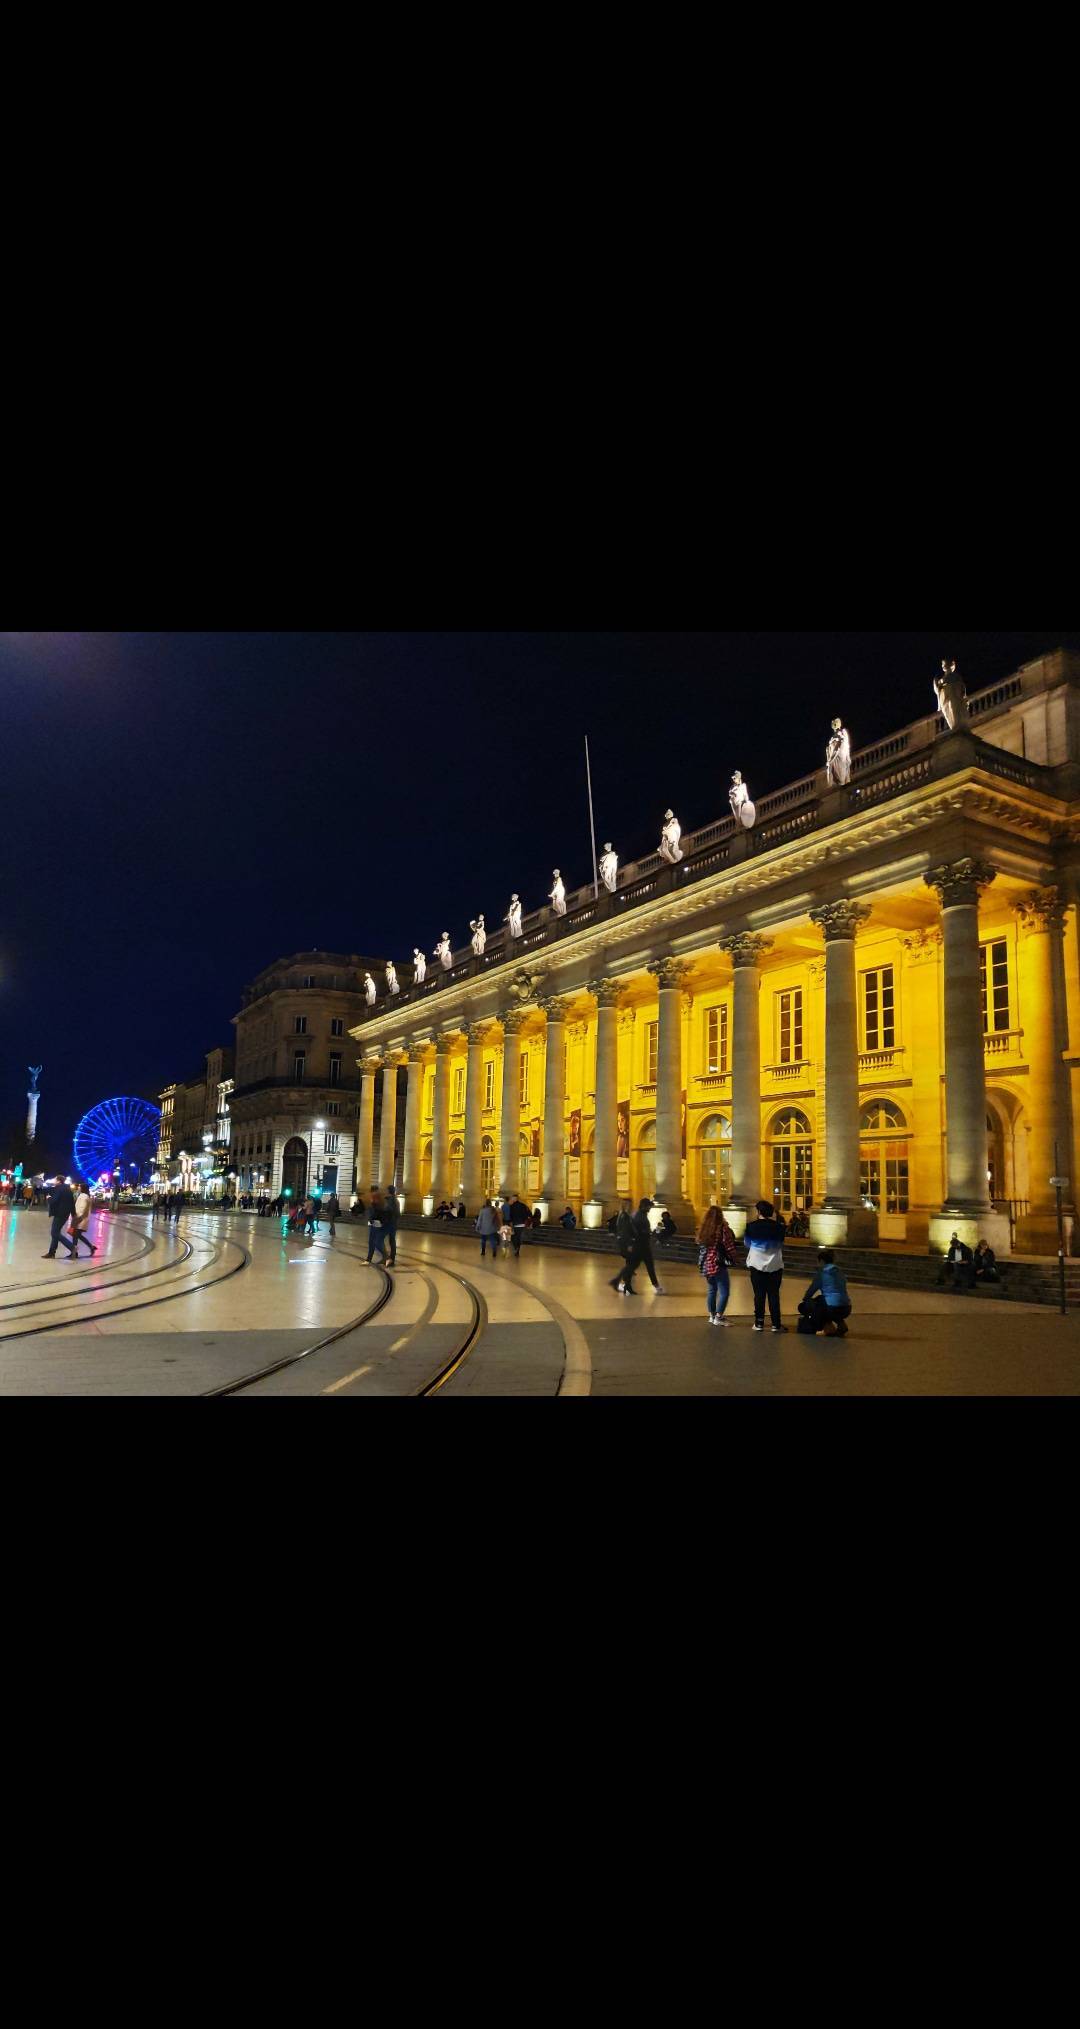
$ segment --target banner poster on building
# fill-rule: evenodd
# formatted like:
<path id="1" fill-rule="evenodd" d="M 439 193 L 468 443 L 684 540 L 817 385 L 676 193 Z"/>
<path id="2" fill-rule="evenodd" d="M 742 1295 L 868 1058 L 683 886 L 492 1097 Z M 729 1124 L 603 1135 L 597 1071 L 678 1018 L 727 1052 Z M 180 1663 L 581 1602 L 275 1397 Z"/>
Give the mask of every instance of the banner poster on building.
<path id="1" fill-rule="evenodd" d="M 538 1118 L 534 1118 L 531 1123 L 530 1142 L 530 1157 L 539 1158 L 540 1154 L 541 1122 Z"/>
<path id="2" fill-rule="evenodd" d="M 528 1182 L 527 1186 L 530 1196 L 535 1197 L 539 1194 L 539 1180 L 540 1164 L 538 1156 L 527 1158 Z"/>
<path id="3" fill-rule="evenodd" d="M 569 1135 L 569 1157 L 574 1158 L 579 1158 L 581 1153 L 581 1123 L 582 1117 L 580 1109 L 576 1109 L 570 1114 Z"/>
<path id="4" fill-rule="evenodd" d="M 570 1156 L 568 1160 L 568 1180 L 567 1187 L 569 1196 L 580 1196 L 581 1182 L 580 1178 L 581 1164 L 580 1157 Z"/>
<path id="5" fill-rule="evenodd" d="M 685 1089 L 681 1092 L 681 1158 L 685 1164 L 687 1154 L 687 1093 Z"/>
<path id="6" fill-rule="evenodd" d="M 616 1156 L 618 1161 L 629 1160 L 630 1105 L 629 1098 L 619 1100 L 617 1110 L 617 1127 Z"/>

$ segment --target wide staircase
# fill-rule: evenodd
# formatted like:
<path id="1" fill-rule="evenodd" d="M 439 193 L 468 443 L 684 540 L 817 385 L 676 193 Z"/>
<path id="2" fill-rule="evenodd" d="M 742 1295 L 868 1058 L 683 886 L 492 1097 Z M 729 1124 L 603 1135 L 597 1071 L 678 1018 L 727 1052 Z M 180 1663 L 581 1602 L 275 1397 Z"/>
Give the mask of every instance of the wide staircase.
<path id="1" fill-rule="evenodd" d="M 889 1250 L 837 1249 L 837 1256 L 849 1283 L 905 1290 L 935 1290 L 940 1286 L 941 1258 Z M 1023 1302 L 1057 1307 L 1060 1300 L 1059 1266 L 1056 1260 L 1014 1257 L 998 1264 L 1000 1283 L 980 1286 L 968 1293 L 986 1301 Z M 530 1229 L 525 1244 L 617 1256 L 614 1237 L 604 1229 L 567 1231 L 556 1224 Z M 818 1250 L 811 1241 L 785 1241 L 785 1272 L 792 1282 L 808 1284 L 816 1271 Z M 453 1237 L 474 1238 L 473 1214 L 457 1222 L 406 1214 L 400 1221 L 401 1229 L 440 1233 Z M 678 1238 L 666 1245 L 653 1245 L 658 1267 L 667 1259 L 697 1267 L 698 1249 L 694 1239 Z M 1069 1308 L 1080 1309 L 1080 1260 L 1066 1260 L 1066 1301 Z"/>

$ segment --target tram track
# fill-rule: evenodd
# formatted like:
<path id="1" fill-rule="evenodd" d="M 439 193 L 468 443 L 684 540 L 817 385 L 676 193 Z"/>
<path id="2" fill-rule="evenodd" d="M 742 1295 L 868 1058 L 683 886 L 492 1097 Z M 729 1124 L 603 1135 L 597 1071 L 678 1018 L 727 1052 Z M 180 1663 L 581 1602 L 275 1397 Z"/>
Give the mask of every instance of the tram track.
<path id="1" fill-rule="evenodd" d="M 72 1317 L 61 1318 L 53 1317 L 48 1322 L 22 1326 L 15 1330 L 4 1330 L 0 1323 L 0 1346 L 32 1337 L 78 1329 L 199 1294 L 205 1290 L 219 1287 L 251 1265 L 251 1252 L 240 1242 L 227 1235 L 207 1244 L 210 1248 L 210 1258 L 195 1271 L 199 1276 L 225 1258 L 226 1249 L 240 1254 L 240 1260 L 221 1274 L 190 1281 L 189 1287 L 161 1292 L 149 1298 L 123 1302 L 112 1308 L 85 1308 Z M 149 1276 L 179 1269 L 184 1272 L 196 1248 L 185 1239 L 186 1255 L 136 1277 L 126 1277 L 123 1281 L 145 1281 Z M 92 1292 L 85 1290 L 72 1292 L 75 1300 Z M 53 1303 L 64 1303 L 65 1295 L 59 1291 Z M 49 1299 L 41 1298 L 35 1301 L 43 1307 L 48 1307 Z M 117 1285 L 103 1285 L 107 1293 Z"/>
<path id="2" fill-rule="evenodd" d="M 108 1274 L 112 1263 L 93 1261 L 75 1269 L 61 1281 L 55 1276 L 12 1286 L 15 1290 L 26 1289 L 48 1290 L 49 1294 L 0 1300 L 0 1323 L 5 1313 L 64 1303 L 70 1299 L 85 1299 L 102 1292 L 109 1293 L 129 1283 L 139 1283 L 184 1266 L 194 1252 L 192 1244 L 184 1239 L 181 1243 L 183 1251 L 152 1268 L 139 1271 L 135 1274 L 114 1276 L 109 1282 L 87 1283 L 85 1277 Z M 124 1256 L 115 1266 L 123 1267 L 144 1258 L 157 1243 L 157 1236 L 150 1236 L 139 1251 Z"/>

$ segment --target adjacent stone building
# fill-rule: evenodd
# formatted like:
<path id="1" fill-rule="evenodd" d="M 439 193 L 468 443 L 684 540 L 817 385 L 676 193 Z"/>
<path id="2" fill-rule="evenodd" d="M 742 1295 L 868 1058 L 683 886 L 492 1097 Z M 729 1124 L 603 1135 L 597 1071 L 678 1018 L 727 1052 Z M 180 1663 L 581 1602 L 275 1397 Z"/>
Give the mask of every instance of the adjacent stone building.
<path id="1" fill-rule="evenodd" d="M 360 1184 L 395 1173 L 410 1212 L 460 1193 L 471 1210 L 491 1190 L 519 1191 L 552 1217 L 568 1204 L 595 1226 L 625 1197 L 653 1196 L 670 1207 L 684 1231 L 716 1200 L 739 1230 L 762 1195 L 785 1213 L 807 1211 L 820 1241 L 947 1243 L 954 1228 L 969 1242 L 984 1234 L 999 1252 L 1056 1252 L 1055 1173 L 1075 1180 L 1080 1166 L 1080 656 L 1059 651 L 969 699 L 953 730 L 936 713 L 853 755 L 850 782 L 835 787 L 824 766 L 760 800 L 751 830 L 729 815 L 684 838 L 678 864 L 653 855 L 621 870 L 614 892 L 568 894 L 565 916 L 544 908 L 490 939 L 354 1019 L 350 1030 L 363 1061 L 355 1127 Z M 280 1078 L 290 1041 L 283 997 L 280 1040 L 266 1012 L 266 1062 Z M 826 699 L 821 728 L 822 760 L 830 724 Z M 302 1139 L 303 1090 L 292 1125 Z M 741 757 L 717 752 L 718 772 Z"/>

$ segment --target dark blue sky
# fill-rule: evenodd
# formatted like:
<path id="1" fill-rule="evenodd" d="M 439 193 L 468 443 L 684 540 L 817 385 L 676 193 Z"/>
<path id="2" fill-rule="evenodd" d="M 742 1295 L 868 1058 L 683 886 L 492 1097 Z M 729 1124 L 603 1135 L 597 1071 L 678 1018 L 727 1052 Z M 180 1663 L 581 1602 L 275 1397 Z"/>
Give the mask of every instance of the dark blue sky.
<path id="1" fill-rule="evenodd" d="M 42 1062 L 41 1144 L 66 1161 L 76 1119 L 99 1099 L 123 1092 L 155 1094 L 168 1079 L 194 1075 L 207 1048 L 229 1041 L 243 983 L 280 954 L 316 946 L 410 960 L 414 941 L 430 952 L 444 925 L 460 945 L 478 908 L 497 926 L 514 888 L 529 909 L 544 901 L 556 863 L 570 888 L 591 878 L 582 735 L 590 733 L 598 843 L 611 836 L 625 861 L 655 848 L 664 809 L 673 804 L 687 830 L 725 813 L 730 772 L 739 765 L 758 796 L 819 765 L 832 715 L 842 714 L 858 747 L 932 708 L 932 680 L 943 653 L 954 653 L 972 690 L 1080 633 L 885 632 L 0 633 L 1 778 L 6 819 L 0 942 L 0 1157 L 23 1110 L 26 1064 Z"/>

